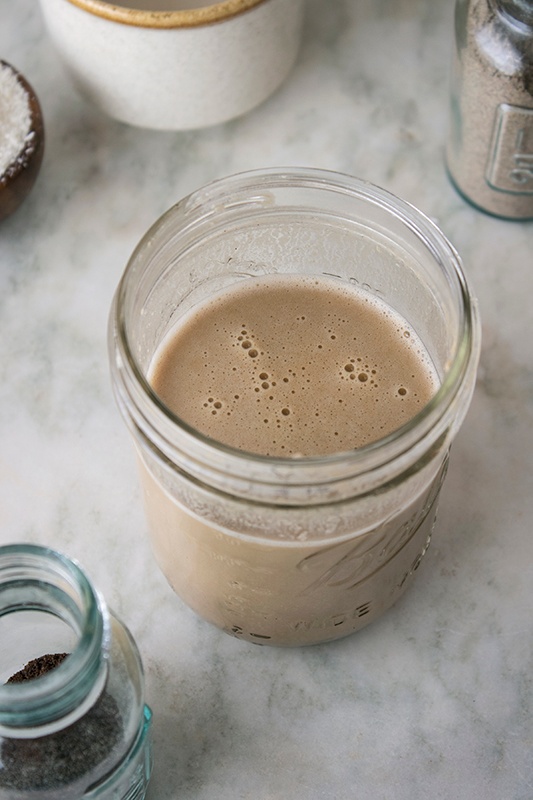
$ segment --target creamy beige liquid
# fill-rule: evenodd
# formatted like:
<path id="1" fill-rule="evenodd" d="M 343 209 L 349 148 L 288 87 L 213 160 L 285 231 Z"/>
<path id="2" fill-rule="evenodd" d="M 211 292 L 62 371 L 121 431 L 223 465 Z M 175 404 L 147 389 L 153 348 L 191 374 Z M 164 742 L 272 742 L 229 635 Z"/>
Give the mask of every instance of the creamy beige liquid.
<path id="1" fill-rule="evenodd" d="M 246 280 L 204 302 L 181 319 L 155 355 L 149 379 L 156 392 L 174 413 L 209 437 L 250 452 L 278 456 L 318 455 L 356 448 L 386 435 L 412 418 L 435 393 L 439 382 L 429 357 L 415 331 L 387 305 L 354 288 L 324 278 L 271 276 Z M 156 559 L 176 592 L 201 616 L 238 637 L 251 641 L 279 645 L 307 644 L 337 638 L 360 628 L 386 610 L 404 590 L 428 545 L 443 471 L 433 465 L 409 487 L 395 487 L 391 493 L 361 501 L 355 510 L 338 508 L 272 511 L 273 539 L 235 535 L 216 519 L 222 499 L 215 496 L 211 507 L 189 509 L 180 492 L 141 462 L 145 503 Z M 353 536 L 313 542 L 313 526 L 319 522 L 334 531 L 348 513 L 355 519 L 366 519 L 364 529 L 354 522 Z M 298 540 L 284 540 L 279 531 L 286 521 L 287 530 L 299 530 Z M 248 524 L 255 513 L 253 505 L 242 510 Z"/>
<path id="2" fill-rule="evenodd" d="M 182 320 L 156 356 L 149 379 L 157 394 L 174 413 L 197 430 L 218 441 L 249 452 L 270 456 L 321 455 L 357 448 L 382 437 L 403 425 L 427 403 L 438 386 L 433 366 L 416 333 L 388 306 L 365 293 L 329 280 L 306 277 L 271 276 L 242 282 L 235 288 L 214 297 Z"/>

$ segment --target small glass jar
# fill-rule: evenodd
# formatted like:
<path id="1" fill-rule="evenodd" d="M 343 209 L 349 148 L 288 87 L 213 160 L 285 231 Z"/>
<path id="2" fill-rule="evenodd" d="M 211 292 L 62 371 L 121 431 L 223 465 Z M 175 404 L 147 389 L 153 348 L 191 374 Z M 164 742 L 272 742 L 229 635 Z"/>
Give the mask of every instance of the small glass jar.
<path id="1" fill-rule="evenodd" d="M 0 797 L 4 800 L 97 800 L 140 800 L 144 798 L 151 772 L 151 711 L 144 702 L 144 684 L 141 661 L 135 644 L 128 630 L 109 612 L 103 599 L 77 564 L 58 552 L 31 544 L 14 544 L 0 548 L 0 750 Z"/>
<path id="2" fill-rule="evenodd" d="M 156 559 L 173 588 L 196 613 L 236 637 L 255 643 L 292 646 L 322 642 L 345 636 L 378 618 L 409 586 L 430 541 L 449 448 L 467 410 L 473 389 L 479 352 L 479 319 L 456 253 L 436 226 L 410 205 L 371 184 L 336 173 L 312 169 L 266 170 L 232 176 L 200 189 L 167 212 L 146 234 L 131 258 L 116 294 L 110 318 L 110 352 L 112 379 L 118 405 L 131 431 L 138 457 L 150 534 Z M 386 437 L 358 449 L 326 456 L 281 458 L 262 456 L 225 446 L 190 427 L 165 406 L 151 388 L 148 375 L 156 349 L 180 316 L 222 289 L 268 274 L 320 276 L 371 294 L 390 306 L 412 326 L 429 352 L 441 385 L 433 399 L 409 422 Z"/>
<path id="3" fill-rule="evenodd" d="M 450 128 L 447 147 L 447 166 L 452 181 L 461 194 L 475 206 L 498 217 L 512 219 L 533 219 L 533 3 L 529 0 L 458 0 L 455 12 L 455 47 L 451 91 Z"/>

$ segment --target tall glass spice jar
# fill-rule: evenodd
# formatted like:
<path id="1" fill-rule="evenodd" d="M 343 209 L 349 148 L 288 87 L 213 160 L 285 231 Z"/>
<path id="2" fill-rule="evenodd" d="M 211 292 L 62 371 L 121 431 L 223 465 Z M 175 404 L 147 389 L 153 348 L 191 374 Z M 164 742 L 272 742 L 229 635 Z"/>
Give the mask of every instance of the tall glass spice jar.
<path id="1" fill-rule="evenodd" d="M 125 626 L 110 613 L 103 599 L 77 564 L 55 551 L 34 545 L 16 544 L 0 547 L 0 748 L 0 799 L 5 800 L 137 800 L 144 798 L 151 772 L 151 713 L 144 701 L 144 685 L 141 661 L 134 641 Z"/>
<path id="2" fill-rule="evenodd" d="M 498 217 L 513 219 L 533 219 L 533 0 L 457 0 L 455 14 L 455 52 L 451 94 L 450 130 L 447 148 L 447 163 L 450 176 L 457 189 L 475 206 Z"/>

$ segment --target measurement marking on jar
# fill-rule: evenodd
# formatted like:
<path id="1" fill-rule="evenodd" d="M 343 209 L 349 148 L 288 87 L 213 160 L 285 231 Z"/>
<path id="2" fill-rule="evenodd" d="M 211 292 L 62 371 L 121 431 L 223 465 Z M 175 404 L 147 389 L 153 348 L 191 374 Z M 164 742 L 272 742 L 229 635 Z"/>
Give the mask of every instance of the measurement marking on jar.
<path id="1" fill-rule="evenodd" d="M 359 287 L 364 290 L 375 294 L 382 295 L 383 293 L 381 290 L 364 281 L 362 281 L 354 276 L 342 276 L 334 273 L 324 272 L 322 274 L 328 277 L 332 277 L 341 281 L 346 282 Z"/>

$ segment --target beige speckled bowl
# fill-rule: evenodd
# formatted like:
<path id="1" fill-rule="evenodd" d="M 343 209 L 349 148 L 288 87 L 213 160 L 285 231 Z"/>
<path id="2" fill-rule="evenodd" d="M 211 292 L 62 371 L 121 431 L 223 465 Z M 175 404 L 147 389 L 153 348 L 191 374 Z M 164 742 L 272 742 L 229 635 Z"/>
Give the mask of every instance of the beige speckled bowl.
<path id="1" fill-rule="evenodd" d="M 110 116 L 133 125 L 157 129 L 182 130 L 214 125 L 243 114 L 266 99 L 281 83 L 290 71 L 298 51 L 304 0 L 226 0 L 214 4 L 201 0 L 131 0 L 115 4 L 98 0 L 40 0 L 48 30 L 65 64 L 81 92 Z"/>

